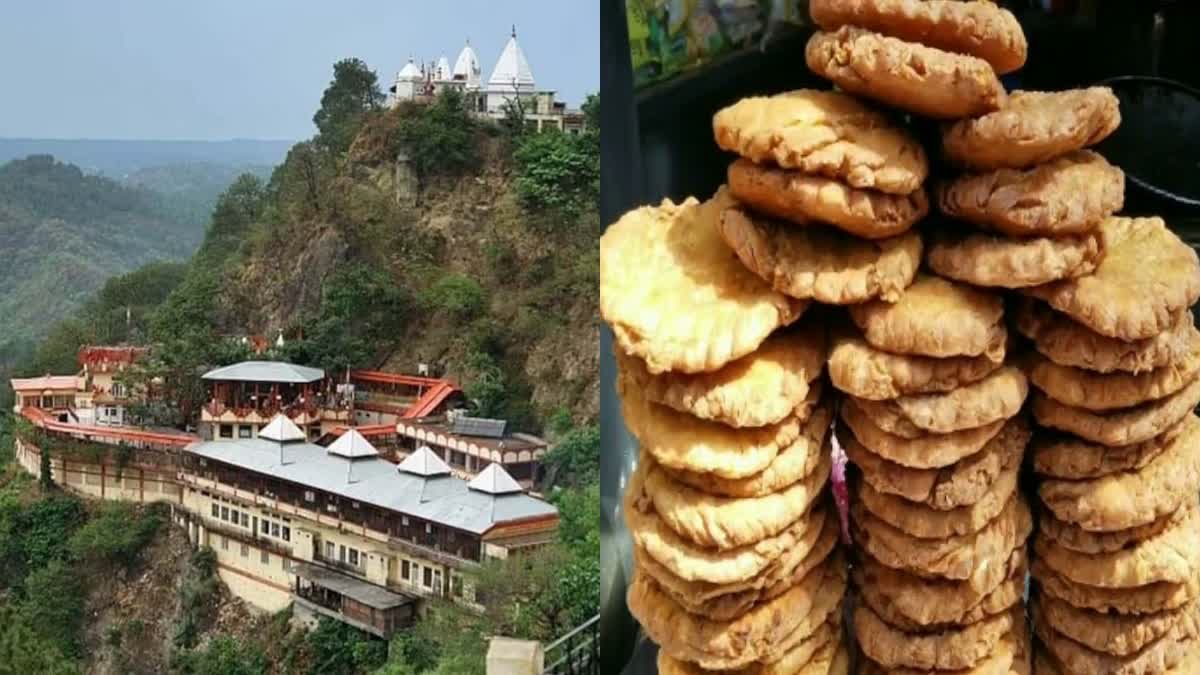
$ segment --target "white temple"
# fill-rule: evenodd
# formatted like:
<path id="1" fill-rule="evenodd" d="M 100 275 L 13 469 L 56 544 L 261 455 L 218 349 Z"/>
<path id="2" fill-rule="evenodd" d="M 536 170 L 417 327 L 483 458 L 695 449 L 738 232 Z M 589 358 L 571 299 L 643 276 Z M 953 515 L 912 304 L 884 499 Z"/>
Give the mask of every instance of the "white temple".
<path id="1" fill-rule="evenodd" d="M 567 110 L 565 103 L 557 101 L 553 90 L 538 89 L 528 61 L 518 42 L 515 26 L 487 80 L 483 81 L 479 58 L 468 40 L 456 59 L 452 70 L 446 55 L 419 65 L 411 57 L 398 73 L 390 90 L 389 105 L 394 107 L 405 101 L 427 102 L 444 89 L 453 88 L 462 92 L 469 107 L 479 116 L 504 119 L 509 101 L 519 100 L 524 109 L 526 124 L 539 130 L 550 127 L 577 134 L 584 128 L 584 117 L 578 110 Z"/>

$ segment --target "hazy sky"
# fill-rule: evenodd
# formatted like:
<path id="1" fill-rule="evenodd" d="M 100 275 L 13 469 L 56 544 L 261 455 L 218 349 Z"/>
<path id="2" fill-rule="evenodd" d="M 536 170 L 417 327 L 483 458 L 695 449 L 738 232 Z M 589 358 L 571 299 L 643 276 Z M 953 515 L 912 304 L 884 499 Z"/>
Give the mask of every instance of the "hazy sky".
<path id="1" fill-rule="evenodd" d="M 252 138 L 301 139 L 315 133 L 311 121 L 336 60 L 355 55 L 377 72 L 385 90 L 410 55 L 429 60 L 444 54 L 452 63 L 468 37 L 477 51 L 486 80 L 514 25 L 539 87 L 553 89 L 573 107 L 599 88 L 599 15 L 594 0 L 20 0 L 0 2 L 0 136 L 46 138 L 196 139 Z"/>

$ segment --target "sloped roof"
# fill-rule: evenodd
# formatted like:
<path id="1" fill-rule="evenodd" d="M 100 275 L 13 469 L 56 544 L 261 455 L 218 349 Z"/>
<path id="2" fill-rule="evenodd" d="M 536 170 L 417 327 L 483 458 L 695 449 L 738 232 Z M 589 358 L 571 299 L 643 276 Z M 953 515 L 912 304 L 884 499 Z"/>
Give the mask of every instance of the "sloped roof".
<path id="1" fill-rule="evenodd" d="M 277 414 L 263 429 L 259 431 L 259 437 L 265 439 L 283 443 L 289 442 L 302 441 L 306 440 L 305 433 L 293 422 L 289 418 L 282 414 Z"/>
<path id="2" fill-rule="evenodd" d="M 418 450 L 407 457 L 397 467 L 399 471 L 420 476 L 430 476 L 447 475 L 451 473 L 450 467 L 427 446 L 421 446 Z"/>
<path id="3" fill-rule="evenodd" d="M 488 88 L 494 90 L 512 92 L 515 86 L 518 91 L 530 91 L 534 89 L 535 83 L 529 64 L 521 48 L 516 41 L 515 30 L 504 48 L 493 70 L 488 82 Z"/>
<path id="4" fill-rule="evenodd" d="M 261 438 L 199 442 L 184 451 L 243 469 L 338 495 L 346 498 L 469 532 L 483 534 L 498 524 L 531 518 L 556 516 L 558 511 L 553 505 L 524 493 L 492 494 L 468 488 L 468 482 L 451 475 L 424 476 L 397 470 L 396 466 L 379 457 L 368 457 L 352 461 L 329 453 L 326 448 L 304 442 L 287 445 L 286 458 L 281 455 L 279 443 Z M 353 473 L 347 469 L 352 462 Z"/>
<path id="5" fill-rule="evenodd" d="M 40 391 L 48 389 L 58 390 L 67 389 L 76 389 L 78 385 L 78 378 L 74 375 L 60 376 L 46 375 L 41 377 L 29 378 L 12 378 L 10 382 L 14 391 Z"/>
<path id="6" fill-rule="evenodd" d="M 344 433 L 326 449 L 331 454 L 353 459 L 357 458 L 378 456 L 378 451 L 366 438 L 352 427 Z"/>
<path id="7" fill-rule="evenodd" d="M 468 488 L 489 494 L 498 495 L 523 491 L 520 485 L 497 463 L 493 462 L 479 474 L 468 483 Z"/>
<path id="8" fill-rule="evenodd" d="M 469 84 L 478 84 L 481 77 L 481 69 L 479 60 L 476 53 L 468 41 L 458 56 L 455 63 L 452 75 L 455 79 L 463 79 Z"/>
<path id="9" fill-rule="evenodd" d="M 273 361 L 246 361 L 209 371 L 202 376 L 205 380 L 245 381 L 288 383 L 310 383 L 324 379 L 325 375 L 323 370 L 289 363 Z"/>

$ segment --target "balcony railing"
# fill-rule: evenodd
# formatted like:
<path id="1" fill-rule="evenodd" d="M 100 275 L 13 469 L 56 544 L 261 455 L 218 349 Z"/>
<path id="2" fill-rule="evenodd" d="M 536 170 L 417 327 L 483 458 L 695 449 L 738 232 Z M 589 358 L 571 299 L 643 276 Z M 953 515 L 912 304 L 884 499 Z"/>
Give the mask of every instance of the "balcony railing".
<path id="1" fill-rule="evenodd" d="M 543 675 L 598 675 L 600 671 L 599 646 L 599 614 L 544 647 L 545 659 L 551 664 L 543 670 Z"/>
<path id="2" fill-rule="evenodd" d="M 474 568 L 479 566 L 478 562 L 407 540 L 396 537 L 389 537 L 388 543 L 404 552 L 431 560 L 457 569 Z"/>

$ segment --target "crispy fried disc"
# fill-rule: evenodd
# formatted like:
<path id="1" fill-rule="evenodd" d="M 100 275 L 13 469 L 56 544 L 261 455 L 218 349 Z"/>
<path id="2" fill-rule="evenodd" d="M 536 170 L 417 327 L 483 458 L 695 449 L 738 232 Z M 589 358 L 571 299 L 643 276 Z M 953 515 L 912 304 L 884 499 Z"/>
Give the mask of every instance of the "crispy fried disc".
<path id="1" fill-rule="evenodd" d="M 1059 545 L 1040 533 L 1034 538 L 1034 554 L 1055 572 L 1079 584 L 1103 588 L 1131 588 L 1160 582 L 1183 584 L 1194 578 L 1200 570 L 1200 520 L 1194 507 L 1183 518 L 1155 536 L 1140 542 L 1135 547 L 1112 552 L 1082 554 Z"/>
<path id="2" fill-rule="evenodd" d="M 1135 374 L 1121 372 L 1104 374 L 1070 366 L 1062 366 L 1041 355 L 1033 354 L 1029 355 L 1026 370 L 1033 385 L 1056 400 L 1068 405 L 1096 411 L 1105 411 L 1131 407 L 1176 393 L 1200 375 L 1200 342 L 1185 357 L 1160 368 Z"/>
<path id="3" fill-rule="evenodd" d="M 1178 320 L 1178 313 L 1200 300 L 1200 263 L 1194 250 L 1168 229 L 1161 218 L 1137 218 L 1111 217 L 1099 225 L 1106 253 L 1094 274 L 1027 289 L 1023 292 L 1043 300 L 1099 334 L 1124 340 L 1143 340 L 1167 330 Z"/>
<path id="4" fill-rule="evenodd" d="M 943 276 L 977 286 L 1011 288 L 1029 287 L 1090 274 L 1103 256 L 1102 240 L 1095 232 L 1057 237 L 1017 238 L 975 231 L 943 231 L 931 238 L 926 258 L 929 268 Z"/>
<path id="5" fill-rule="evenodd" d="M 914 438 L 908 438 L 890 433 L 882 429 L 866 414 L 860 409 L 854 399 L 848 397 L 842 401 L 841 417 L 859 441 L 872 452 L 893 462 L 911 468 L 924 469 L 939 468 L 951 465 L 966 457 L 978 453 L 1000 431 L 1005 422 L 1001 420 L 977 428 L 946 434 L 927 434 Z"/>
<path id="6" fill-rule="evenodd" d="M 885 114 L 844 93 L 810 89 L 786 92 L 767 97 L 749 97 L 719 111 L 713 118 L 714 135 L 719 146 L 756 162 L 770 164 L 842 181 L 855 188 L 872 189 L 891 194 L 907 195 L 920 188 L 928 173 L 928 161 L 922 145 L 910 134 Z"/>
<path id="7" fill-rule="evenodd" d="M 674 658 L 692 661 L 705 668 L 726 670 L 745 666 L 756 661 L 772 661 L 782 657 L 787 650 L 787 637 L 799 634 L 803 636 L 816 632 L 839 607 L 846 585 L 845 561 L 839 553 L 835 553 L 800 582 L 778 597 L 757 605 L 744 615 L 730 621 L 714 621 L 690 614 L 673 602 L 650 577 L 636 570 L 626 598 L 629 610 L 653 641 Z"/>
<path id="8" fill-rule="evenodd" d="M 1170 396 L 1137 406 L 1108 413 L 1095 413 L 1079 408 L 1064 405 L 1038 392 L 1033 396 L 1033 412 L 1038 424 L 1072 433 L 1086 440 L 1109 446 L 1122 446 L 1140 443 L 1154 438 L 1179 422 L 1200 403 L 1200 378 Z"/>
<path id="9" fill-rule="evenodd" d="M 924 577 L 976 581 L 981 567 L 992 565 L 1003 565 L 1013 550 L 1025 540 L 1032 528 L 1032 517 L 1024 500 L 1018 492 L 999 515 L 975 533 L 938 540 L 918 539 L 877 519 L 858 502 L 851 504 L 854 538 L 862 549 L 884 565 Z"/>
<path id="10" fill-rule="evenodd" d="M 1180 608 L 1157 613 L 1137 615 L 1123 615 L 1076 608 L 1064 601 L 1045 595 L 1038 599 L 1040 614 L 1053 630 L 1092 650 L 1122 657 L 1131 655 L 1163 637 L 1175 627 L 1182 625 L 1188 637 L 1195 637 L 1200 627 L 1200 603 L 1193 601 Z"/>
<path id="11" fill-rule="evenodd" d="M 798 639 L 789 638 L 789 642 L 794 642 L 779 660 L 767 663 L 755 662 L 735 670 L 707 670 L 694 663 L 678 660 L 660 649 L 657 659 L 658 675 L 705 675 L 718 673 L 722 675 L 823 675 L 846 674 L 846 669 L 835 671 L 830 669 L 834 653 L 838 650 L 841 639 L 841 615 L 835 612 L 815 633 Z"/>
<path id="12" fill-rule="evenodd" d="M 1042 512 L 1039 522 L 1039 529 L 1047 538 L 1069 550 L 1085 553 L 1108 553 L 1135 546 L 1142 541 L 1156 536 L 1185 516 L 1191 506 L 1196 504 L 1191 504 L 1147 524 L 1132 528 L 1110 532 L 1098 532 L 1086 530 L 1074 524 L 1059 520 L 1046 512 Z"/>
<path id="13" fill-rule="evenodd" d="M 974 118 L 957 121 L 943 130 L 943 152 L 952 163 L 979 170 L 1006 168 L 1022 168 L 1047 162 L 1070 152 L 1094 145 L 1116 130 L 1121 120 L 1117 98 L 1107 86 L 1054 92 L 1018 91 L 1010 93 L 1004 106 L 998 111 Z"/>
<path id="14" fill-rule="evenodd" d="M 1112 673 L 1116 675 L 1144 675 L 1160 673 L 1179 664 L 1196 643 L 1194 631 L 1189 636 L 1189 626 L 1177 624 L 1160 637 L 1139 650 L 1128 655 L 1118 656 L 1094 650 L 1064 635 L 1050 626 L 1041 607 L 1035 604 L 1033 615 L 1034 629 L 1039 639 L 1060 666 L 1070 673 Z"/>
<path id="15" fill-rule="evenodd" d="M 755 350 L 770 333 L 798 318 L 808 304 L 778 293 L 744 268 L 729 252 L 716 231 L 721 211 L 733 202 L 724 188 L 703 204 L 692 198 L 677 205 L 665 199 L 658 207 L 643 207 L 627 213 L 600 238 L 600 315 L 610 324 L 620 349 L 644 360 L 650 372 L 676 371 L 691 372 L 712 371 Z"/>
<path id="16" fill-rule="evenodd" d="M 824 30 L 833 31 L 844 25 L 856 26 L 945 51 L 970 55 L 987 61 L 998 75 L 1019 69 L 1025 63 L 1027 46 L 1020 24 L 1012 13 L 990 2 L 963 2 L 943 0 L 811 0 L 809 8 L 813 21 Z"/>
<path id="17" fill-rule="evenodd" d="M 711 473 L 700 473 L 683 470 L 668 470 L 673 478 L 702 492 L 731 497 L 756 497 L 776 492 L 810 474 L 830 451 L 826 441 L 833 413 L 831 401 L 827 399 L 816 407 L 802 426 L 800 435 L 792 444 L 781 450 L 762 472 L 738 479 L 723 478 Z"/>
<path id="18" fill-rule="evenodd" d="M 854 613 L 854 627 L 858 642 L 865 655 L 873 661 L 888 668 L 904 668 L 954 670 L 970 668 L 993 652 L 1004 635 L 1017 625 L 1023 625 L 1024 617 L 1020 609 L 1001 612 L 965 626 L 947 626 L 927 632 L 910 633 L 899 630 L 887 624 L 867 604 L 859 604 Z"/>
<path id="19" fill-rule="evenodd" d="M 705 421 L 644 399 L 640 389 L 624 375 L 618 373 L 617 384 L 624 420 L 630 432 L 638 439 L 640 449 L 668 468 L 703 473 L 712 473 L 725 478 L 742 478 L 756 474 L 767 468 L 781 450 L 787 447 L 798 438 L 803 420 L 793 415 L 774 425 L 736 429 L 717 422 Z M 818 392 L 814 389 L 809 392 L 815 398 Z"/>
<path id="20" fill-rule="evenodd" d="M 826 304 L 843 304 L 861 302 L 874 298 L 895 299 L 913 280 L 920 260 L 921 242 L 919 235 L 912 231 L 888 239 L 866 240 L 826 227 L 800 227 L 756 215 L 737 208 L 725 209 L 719 228 L 720 234 L 746 267 L 779 291 L 794 298 L 815 299 Z"/>
<path id="21" fill-rule="evenodd" d="M 1060 520 L 1076 524 L 1088 531 L 1111 532 L 1147 525 L 1189 504 L 1195 506 L 1200 479 L 1200 420 L 1194 414 L 1185 418 L 1183 431 L 1168 443 L 1164 451 L 1145 466 L 1135 471 L 1123 471 L 1088 480 L 1043 480 L 1037 490 L 1045 506 Z"/>
<path id="22" fill-rule="evenodd" d="M 794 562 L 794 556 L 805 556 L 816 543 L 823 520 L 820 510 L 811 510 L 778 535 L 734 550 L 719 551 L 699 546 L 681 537 L 663 523 L 653 510 L 653 504 L 644 489 L 643 472 L 634 470 L 623 499 L 623 514 L 634 544 L 681 580 L 719 586 L 726 592 L 741 589 L 758 588 L 766 580 L 780 577 Z"/>
<path id="23" fill-rule="evenodd" d="M 1042 592 L 1063 600 L 1073 606 L 1103 612 L 1114 612 L 1122 614 L 1139 614 L 1159 612 L 1182 606 L 1200 595 L 1200 578 L 1194 577 L 1182 584 L 1159 582 L 1132 588 L 1102 588 L 1076 583 L 1052 570 L 1045 562 L 1035 557 L 1032 562 L 1031 573 Z"/>
<path id="24" fill-rule="evenodd" d="M 1192 312 L 1181 310 L 1170 326 L 1161 333 L 1143 340 L 1128 341 L 1102 336 L 1068 317 L 1031 298 L 1025 298 L 1016 305 L 1016 325 L 1019 332 L 1032 340 L 1037 351 L 1058 364 L 1077 367 L 1102 373 L 1110 373 L 1115 371 L 1139 373 L 1163 367 L 1184 358 L 1200 345 L 1200 332 L 1195 329 Z"/>
<path id="25" fill-rule="evenodd" d="M 849 310 L 850 316 L 863 332 L 866 341 L 878 349 L 899 354 L 911 354 L 935 357 L 974 356 L 985 354 L 992 358 L 1004 353 L 1007 333 L 1002 321 L 1003 303 L 999 295 L 923 273 L 893 304 L 878 300 L 851 306 Z"/>
<path id="26" fill-rule="evenodd" d="M 928 213 L 929 203 L 925 192 L 921 187 L 907 195 L 895 195 L 852 187 L 837 180 L 792 170 L 757 164 L 743 157 L 730 165 L 727 174 L 729 189 L 738 200 L 757 211 L 802 225 L 809 225 L 816 222 L 829 224 L 855 236 L 873 239 L 892 237 L 908 230 Z"/>
<path id="27" fill-rule="evenodd" d="M 944 393 L 910 395 L 887 401 L 856 400 L 854 404 L 881 429 L 904 438 L 918 438 L 930 433 L 948 433 L 981 427 L 1011 418 L 1019 412 L 1028 392 L 1027 380 L 1021 370 L 1013 366 L 1004 366 L 981 380 Z"/>
<path id="28" fill-rule="evenodd" d="M 615 350 L 620 371 L 631 378 L 646 399 L 701 418 L 737 427 L 758 427 L 778 423 L 793 413 L 808 395 L 811 382 L 820 376 L 826 356 L 826 337 L 824 327 L 814 322 L 777 332 L 768 337 L 757 350 L 712 372 L 691 374 L 670 372 L 654 375 L 640 359 Z"/>
<path id="29" fill-rule="evenodd" d="M 940 579 L 927 579 L 882 565 L 867 555 L 862 555 L 852 571 L 855 586 L 862 599 L 886 622 L 903 630 L 916 631 L 922 626 L 939 626 L 949 624 L 965 625 L 1002 611 L 1021 601 L 1025 587 L 1027 564 L 1025 547 L 1023 543 L 998 565 L 981 568 L 972 582 Z"/>
<path id="30" fill-rule="evenodd" d="M 999 109 L 1004 103 L 1005 91 L 988 62 L 971 56 L 952 53 L 849 26 L 843 26 L 833 32 L 816 31 L 806 46 L 806 63 L 812 72 L 833 82 L 841 89 L 852 94 L 873 99 L 918 115 L 940 119 L 950 119 L 975 116 Z"/>
<path id="31" fill-rule="evenodd" d="M 810 474 L 777 492 L 757 497 L 735 498 L 705 494 L 675 480 L 649 458 L 643 458 L 636 470 L 645 472 L 645 490 L 661 520 L 680 535 L 701 546 L 724 550 L 741 547 L 777 535 L 806 513 L 824 488 L 829 478 L 831 459 L 828 453 L 823 453 L 823 458 Z"/>
<path id="32" fill-rule="evenodd" d="M 1095 478 L 1117 472 L 1138 470 L 1154 459 L 1166 448 L 1169 441 L 1182 432 L 1184 419 L 1148 441 L 1130 445 L 1110 447 L 1085 441 L 1073 435 L 1048 431 L 1038 434 L 1032 445 L 1033 468 L 1037 473 L 1054 478 L 1074 480 Z"/>
<path id="33" fill-rule="evenodd" d="M 884 458 L 867 449 L 850 433 L 839 431 L 839 438 L 849 460 L 857 466 L 866 482 L 879 492 L 892 495 L 939 510 L 947 510 L 976 503 L 987 495 L 1002 472 L 1019 470 L 1024 449 L 1031 435 L 1027 424 L 1022 416 L 1016 416 L 1004 424 L 1001 430 L 978 452 L 948 466 L 937 469 L 919 469 L 907 467 Z"/>
<path id="34" fill-rule="evenodd" d="M 835 338 L 829 357 L 828 366 L 831 380 L 835 387 L 856 397 L 872 400 L 894 399 L 904 395 L 943 392 L 980 380 L 1001 366 L 1006 349 L 974 356 L 940 358 L 887 352 L 873 347 L 858 335 L 848 333 Z"/>
<path id="35" fill-rule="evenodd" d="M 1085 233 L 1095 228 L 1106 218 L 1122 208 L 1124 195 L 1124 173 L 1093 151 L 1080 150 L 1028 169 L 1000 169 L 978 174 L 966 174 L 936 186 L 936 202 L 943 214 L 1012 236 L 1059 236 Z"/>

